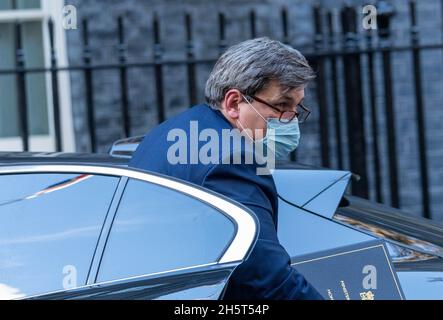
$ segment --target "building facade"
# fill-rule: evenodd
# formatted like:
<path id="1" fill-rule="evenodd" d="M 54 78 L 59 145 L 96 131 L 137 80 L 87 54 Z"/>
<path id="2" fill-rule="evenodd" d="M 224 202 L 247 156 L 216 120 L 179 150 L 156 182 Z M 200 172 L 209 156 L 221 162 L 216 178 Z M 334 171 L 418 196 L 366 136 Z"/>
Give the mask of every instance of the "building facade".
<path id="1" fill-rule="evenodd" d="M 65 31 L 62 27 L 63 19 L 62 11 L 64 6 L 64 1 L 44 0 L 1 0 L 0 5 L 0 71 L 15 70 L 17 62 L 16 46 L 17 36 L 16 22 L 21 21 L 21 38 L 23 59 L 27 68 L 43 68 L 50 65 L 50 42 L 47 23 L 51 18 L 55 25 L 55 40 L 58 45 L 58 58 L 61 65 L 68 65 L 68 60 Z M 28 121 L 30 137 L 29 141 L 31 150 L 50 151 L 54 150 L 54 128 L 52 118 L 52 93 L 51 80 L 47 73 L 29 73 L 26 77 L 26 101 L 28 112 Z M 23 149 L 22 143 L 19 137 L 19 129 L 17 124 L 19 120 L 18 103 L 18 88 L 15 72 L 0 74 L 0 150 L 19 151 Z M 69 73 L 59 75 L 60 83 L 63 140 L 66 150 L 75 150 L 75 139 L 71 106 Z"/>
<path id="2" fill-rule="evenodd" d="M 164 118 L 168 118 L 188 108 L 193 100 L 203 103 L 205 82 L 214 62 L 223 48 L 254 36 L 266 36 L 287 42 L 307 54 L 326 46 L 329 51 L 342 45 L 346 39 L 340 11 L 346 3 L 358 8 L 358 22 L 363 20 L 362 7 L 376 1 L 295 0 L 189 1 L 131 0 L 120 1 L 106 0 L 17 0 L 17 8 L 10 17 L 13 0 L 6 0 L 0 10 L 0 51 L 7 59 L 0 59 L 0 69 L 9 68 L 15 64 L 12 38 L 14 22 L 18 16 L 33 25 L 24 30 L 24 54 L 37 61 L 29 60 L 28 66 L 49 66 L 50 56 L 47 32 L 42 22 L 52 17 L 56 24 L 58 62 L 60 66 L 70 66 L 74 70 L 59 73 L 60 103 L 62 122 L 63 150 L 68 151 L 91 152 L 91 129 L 88 120 L 88 105 L 93 105 L 93 116 L 96 151 L 105 153 L 115 140 L 125 136 L 122 124 L 121 68 L 94 68 L 90 75 L 92 96 L 88 90 L 84 69 L 85 58 L 91 57 L 91 65 L 119 65 L 122 48 L 119 44 L 118 19 L 122 17 L 124 26 L 124 56 L 127 62 L 135 64 L 127 68 L 127 100 L 130 135 L 142 135 L 159 123 L 158 75 L 153 61 L 160 56 L 160 61 L 172 61 L 162 66 L 162 94 Z M 393 50 L 390 57 L 392 66 L 391 83 L 396 142 L 394 153 L 388 140 L 390 122 L 386 114 L 386 100 L 385 67 L 381 53 L 373 57 L 376 124 L 372 123 L 371 104 L 371 87 L 367 75 L 371 69 L 367 55 L 361 54 L 361 92 L 368 186 L 370 199 L 377 200 L 377 167 L 373 150 L 376 142 L 379 152 L 379 168 L 381 201 L 388 204 L 392 203 L 390 164 L 390 154 L 395 153 L 397 165 L 400 207 L 416 215 L 423 215 L 419 147 L 420 143 L 417 131 L 416 89 L 414 82 L 413 56 L 409 50 Z M 314 111 L 310 121 L 303 126 L 301 144 L 297 154 L 297 161 L 314 165 L 324 165 L 322 135 L 327 134 L 328 167 L 351 169 L 350 132 L 348 128 L 346 100 L 348 96 L 344 74 L 346 65 L 343 59 L 336 58 L 337 78 L 330 72 L 333 59 L 326 61 L 325 87 L 316 82 L 308 88 L 306 104 Z M 425 127 L 427 171 L 429 175 L 430 210 L 434 219 L 443 219 L 443 140 L 443 49 L 420 50 L 423 110 Z M 30 112 L 31 150 L 54 150 L 54 130 L 51 119 L 51 95 L 43 92 L 50 91 L 51 83 L 47 75 L 37 74 L 28 77 L 28 108 Z M 422 0 L 417 2 L 417 18 L 420 43 L 432 45 L 443 41 L 443 2 L 439 0 Z M 4 98 L 4 92 L 14 92 L 13 75 L 0 75 L 1 105 L 0 149 L 20 149 L 21 145 L 13 126 L 15 98 Z M 400 48 L 411 44 L 411 20 L 409 2 L 404 0 L 389 0 L 396 12 L 391 21 L 391 33 L 389 46 Z M 331 12 L 334 44 L 330 45 L 325 37 L 319 40 L 314 8 L 318 4 L 324 12 Z M 65 5 L 72 5 L 76 8 L 78 28 L 69 30 L 62 29 L 64 15 L 60 13 Z M 191 53 L 198 62 L 195 66 L 195 97 L 191 100 L 188 63 L 173 63 L 186 61 Z M 322 99 L 329 116 L 322 120 L 320 116 L 319 103 Z M 360 42 L 365 43 L 365 32 L 359 22 L 356 27 Z M 88 23 L 88 45 L 85 51 L 84 21 Z M 220 12 L 224 16 L 223 40 L 220 33 Z M 287 30 L 283 26 L 282 8 L 286 8 Z M 340 93 L 335 102 L 338 106 L 334 110 L 334 87 Z M 337 134 L 335 118 L 340 118 L 341 128 Z M 326 22 L 319 27 L 327 34 Z M 186 23 L 186 14 L 191 19 L 190 28 Z M 156 31 L 155 16 L 158 22 Z"/>

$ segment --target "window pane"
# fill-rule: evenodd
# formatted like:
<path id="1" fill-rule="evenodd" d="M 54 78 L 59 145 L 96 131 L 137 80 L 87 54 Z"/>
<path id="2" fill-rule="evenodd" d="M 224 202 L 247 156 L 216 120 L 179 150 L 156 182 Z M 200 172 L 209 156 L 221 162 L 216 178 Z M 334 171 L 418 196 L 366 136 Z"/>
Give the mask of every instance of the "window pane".
<path id="1" fill-rule="evenodd" d="M 17 136 L 19 135 L 17 114 L 16 76 L 7 74 L 9 75 L 0 75 L 0 95 L 1 99 L 0 108 L 0 137 L 6 137 Z M 2 23 L 0 26 L 0 69 L 12 69 L 15 64 L 13 40 L 14 26 L 11 24 L 6 24 Z"/>
<path id="2" fill-rule="evenodd" d="M 84 285 L 101 228 L 119 179 L 112 177 L 71 174 L 28 174 L 26 175 L 0 175 L 0 241 L 0 298 L 13 298 L 49 292 Z"/>
<path id="3" fill-rule="evenodd" d="M 98 281 L 112 280 L 204 264 L 217 261 L 220 256 L 232 240 L 235 230 L 233 222 L 216 209 L 193 198 L 172 190 L 137 180 L 131 180 L 128 184 L 118 210 L 110 235 L 99 272 Z"/>
<path id="4" fill-rule="evenodd" d="M 17 8 L 20 9 L 37 9 L 41 8 L 41 0 L 17 0 Z"/>
<path id="5" fill-rule="evenodd" d="M 43 73 L 33 73 L 27 75 L 26 82 L 27 89 L 28 121 L 30 128 L 30 133 L 36 135 L 49 134 L 47 100 L 46 75 Z M 26 67 L 31 68 L 44 67 L 44 60 L 43 37 L 42 22 L 30 22 L 23 24 L 23 39 L 24 51 L 26 62 Z"/>
<path id="6" fill-rule="evenodd" d="M 12 8 L 12 0 L 2 0 L 4 1 L 0 1 L 0 10 L 7 10 Z"/>
<path id="7" fill-rule="evenodd" d="M 0 10 L 9 10 L 14 9 L 14 7 L 17 9 L 37 9 L 41 8 L 41 1 L 39 0 L 1 0 L 0 3 Z"/>
<path id="8" fill-rule="evenodd" d="M 48 120 L 46 75 L 43 73 L 31 73 L 26 75 L 26 90 L 28 117 L 28 123 L 31 135 L 45 135 L 49 134 L 49 125 Z M 13 137 L 19 135 L 18 120 L 17 89 L 16 78 L 15 73 L 6 75 L 0 75 L 0 96 L 2 100 L 0 104 L 0 137 Z M 22 31 L 25 62 L 27 68 L 33 68 L 44 67 L 43 31 L 41 22 L 27 22 L 22 24 Z M 0 23 L 0 69 L 15 70 L 15 26 L 11 23 Z"/>

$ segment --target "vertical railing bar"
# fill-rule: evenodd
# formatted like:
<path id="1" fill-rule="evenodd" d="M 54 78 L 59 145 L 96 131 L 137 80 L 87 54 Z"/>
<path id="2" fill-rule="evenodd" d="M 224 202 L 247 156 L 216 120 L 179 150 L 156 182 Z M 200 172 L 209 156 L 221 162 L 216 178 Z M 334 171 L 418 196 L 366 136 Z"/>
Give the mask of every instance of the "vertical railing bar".
<path id="1" fill-rule="evenodd" d="M 282 32 L 283 38 L 282 40 L 284 44 L 289 45 L 289 32 L 288 13 L 288 9 L 284 6 L 281 10 Z M 297 160 L 297 150 L 293 150 L 295 151 L 291 152 L 289 157 L 291 162 L 296 162 Z"/>
<path id="2" fill-rule="evenodd" d="M 219 54 L 221 55 L 225 50 L 227 46 L 226 41 L 226 36 L 225 23 L 226 25 L 225 17 L 224 13 L 220 12 L 219 12 L 218 16 L 219 28 Z"/>
<path id="3" fill-rule="evenodd" d="M 188 88 L 188 94 L 189 98 L 190 106 L 194 106 L 197 102 L 196 91 L 197 91 L 196 86 L 195 61 L 194 63 L 195 58 L 194 49 L 192 27 L 192 18 L 190 13 L 185 14 L 186 33 L 187 49 L 186 47 L 187 55 L 187 66 Z"/>
<path id="4" fill-rule="evenodd" d="M 57 152 L 61 152 L 63 147 L 62 146 L 61 128 L 60 105 L 59 86 L 57 65 L 58 67 L 57 56 L 55 47 L 54 32 L 54 24 L 52 19 L 49 19 L 48 23 L 50 44 L 51 66 L 51 80 L 53 100 L 53 110 L 55 137 L 55 147 Z"/>
<path id="5" fill-rule="evenodd" d="M 89 44 L 89 36 L 88 23 L 87 19 L 83 19 L 82 26 L 83 24 L 83 58 L 85 67 L 84 74 L 85 83 L 86 99 L 86 107 L 88 128 L 90 135 L 90 147 L 92 152 L 96 152 L 97 148 L 96 142 L 95 125 L 93 87 L 92 77 L 91 56 L 91 50 Z"/>
<path id="6" fill-rule="evenodd" d="M 384 80 L 385 102 L 386 123 L 388 152 L 388 162 L 390 181 L 391 205 L 399 209 L 400 205 L 399 192 L 397 155 L 396 130 L 394 114 L 394 102 L 392 82 L 391 52 L 387 50 L 383 50 L 382 55 L 383 76 Z M 383 29 L 379 29 L 380 34 L 382 37 L 382 45 L 388 47 L 389 47 L 391 36 L 389 26 Z"/>
<path id="7" fill-rule="evenodd" d="M 374 67 L 374 55 L 371 50 L 373 47 L 372 43 L 373 37 L 371 31 L 369 30 L 366 35 L 366 39 L 367 47 L 369 50 L 367 54 L 368 64 L 368 78 L 369 94 L 371 113 L 371 123 L 373 146 L 374 176 L 374 180 L 376 196 L 376 202 L 383 203 L 382 186 L 381 171 L 380 154 L 380 150 L 378 140 L 378 130 L 376 94 Z"/>
<path id="8" fill-rule="evenodd" d="M 25 151 L 29 151 L 29 136 L 28 113 L 27 98 L 26 79 L 25 60 L 23 47 L 22 34 L 22 26 L 20 22 L 15 22 L 15 48 L 16 58 L 17 80 L 17 92 L 18 114 L 18 124 L 24 152 Z"/>
<path id="9" fill-rule="evenodd" d="M 364 198 L 369 198 L 367 170 L 365 130 L 364 113 L 364 105 L 362 95 L 362 73 L 361 54 L 357 52 L 348 54 L 343 59 L 344 78 L 346 97 L 346 114 L 349 162 L 351 171 L 359 175 L 361 180 L 352 182 L 352 190 L 353 194 Z M 341 12 L 341 22 L 344 35 L 344 40 L 342 43 L 344 51 L 353 51 L 359 49 L 359 44 L 357 30 L 357 13 L 356 9 L 350 6 L 344 6 Z"/>
<path id="10" fill-rule="evenodd" d="M 164 105 L 163 84 L 163 77 L 162 58 L 163 50 L 161 45 L 160 28 L 158 15 L 154 12 L 153 25 L 154 45 L 155 77 L 156 93 L 158 122 L 161 123 L 165 120 L 165 109 Z"/>
<path id="11" fill-rule="evenodd" d="M 441 25 L 442 39 L 442 44 L 443 42 L 443 0 L 441 0 L 441 6 L 440 4 L 441 9 L 441 13 L 440 17 L 441 21 Z"/>
<path id="12" fill-rule="evenodd" d="M 131 124 L 129 110 L 128 88 L 127 69 L 126 65 L 127 61 L 127 49 L 126 45 L 125 36 L 124 20 L 121 15 L 118 19 L 118 34 L 119 44 L 118 48 L 119 54 L 119 60 L 120 66 L 119 70 L 120 76 L 121 98 L 121 111 L 123 122 L 123 133 L 124 137 L 131 137 Z"/>
<path id="13" fill-rule="evenodd" d="M 330 63 L 331 61 L 331 68 L 332 90 L 332 101 L 334 112 L 335 130 L 337 153 L 337 163 L 339 169 L 343 169 L 344 165 L 343 161 L 342 138 L 341 126 L 340 119 L 341 112 L 340 111 L 340 105 L 338 89 L 338 80 L 337 59 L 335 56 L 331 56 Z M 333 15 L 330 10 L 327 14 L 327 23 L 329 31 L 329 47 L 331 51 L 333 51 L 335 42 L 334 40 L 335 36 L 334 34 Z"/>
<path id="14" fill-rule="evenodd" d="M 283 43 L 287 45 L 290 45 L 289 23 L 288 12 L 288 8 L 284 6 L 281 10 L 282 31 L 283 39 Z M 291 152 L 289 157 L 291 162 L 296 162 L 298 158 L 297 151 L 297 149 L 292 152 Z"/>
<path id="15" fill-rule="evenodd" d="M 283 36 L 283 43 L 285 44 L 289 44 L 289 32 L 288 13 L 288 9 L 285 7 L 283 7 L 281 11 L 282 28 Z"/>
<path id="16" fill-rule="evenodd" d="M 320 137 L 321 151 L 322 167 L 329 167 L 330 165 L 329 143 L 328 114 L 326 96 L 326 90 L 325 86 L 326 82 L 325 67 L 326 67 L 324 57 L 317 57 L 315 64 L 317 67 L 317 98 L 319 106 L 319 115 Z M 324 36 L 323 32 L 321 10 L 320 6 L 316 5 L 313 9 L 315 32 L 315 43 L 314 43 L 316 52 L 323 52 L 323 42 Z"/>
<path id="17" fill-rule="evenodd" d="M 426 130 L 424 116 L 424 108 L 422 84 L 421 71 L 421 65 L 420 52 L 417 46 L 419 45 L 419 37 L 418 26 L 416 16 L 416 1 L 409 1 L 410 8 L 411 30 L 411 43 L 413 47 L 412 53 L 413 57 L 414 81 L 415 89 L 416 109 L 419 149 L 420 172 L 422 188 L 422 195 L 423 217 L 430 219 L 432 216 L 430 204 L 429 181 L 428 173 L 426 139 Z"/>
<path id="18" fill-rule="evenodd" d="M 251 10 L 249 15 L 250 25 L 250 30 L 251 38 L 256 38 L 256 14 L 254 10 Z"/>

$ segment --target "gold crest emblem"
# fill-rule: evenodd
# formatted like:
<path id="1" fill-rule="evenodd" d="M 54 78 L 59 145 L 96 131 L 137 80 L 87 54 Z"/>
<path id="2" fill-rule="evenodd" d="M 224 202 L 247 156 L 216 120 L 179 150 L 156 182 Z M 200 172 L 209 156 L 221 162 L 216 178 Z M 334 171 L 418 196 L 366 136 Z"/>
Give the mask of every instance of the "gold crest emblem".
<path id="1" fill-rule="evenodd" d="M 371 292 L 373 291 L 370 291 L 366 292 L 360 293 L 361 300 L 375 300 L 375 295 Z"/>

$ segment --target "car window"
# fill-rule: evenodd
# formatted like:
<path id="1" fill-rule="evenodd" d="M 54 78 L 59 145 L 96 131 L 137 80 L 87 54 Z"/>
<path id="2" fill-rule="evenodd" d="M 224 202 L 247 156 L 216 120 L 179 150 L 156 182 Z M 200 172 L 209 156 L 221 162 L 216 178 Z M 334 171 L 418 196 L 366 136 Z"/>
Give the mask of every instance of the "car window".
<path id="1" fill-rule="evenodd" d="M 231 242 L 235 234 L 235 224 L 217 209 L 197 199 L 168 188 L 138 180 L 129 180 L 115 217 L 99 270 L 97 281 L 101 282 L 172 270 L 216 262 Z"/>
<path id="2" fill-rule="evenodd" d="M 85 284 L 92 258 L 105 217 L 119 180 L 114 177 L 73 174 L 20 174 L 18 175 L 0 175 L 0 299 L 10 299 L 67 289 Z"/>
<path id="3" fill-rule="evenodd" d="M 339 224 L 319 216 L 310 213 L 287 203 L 283 201 L 279 201 L 279 209 L 278 236 L 281 244 L 287 251 L 291 257 L 295 257 L 308 254 L 351 245 L 368 241 L 375 240 L 375 238 L 361 232 Z"/>

